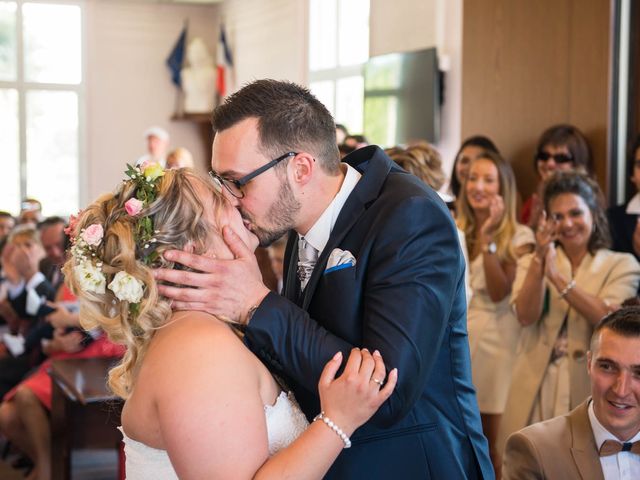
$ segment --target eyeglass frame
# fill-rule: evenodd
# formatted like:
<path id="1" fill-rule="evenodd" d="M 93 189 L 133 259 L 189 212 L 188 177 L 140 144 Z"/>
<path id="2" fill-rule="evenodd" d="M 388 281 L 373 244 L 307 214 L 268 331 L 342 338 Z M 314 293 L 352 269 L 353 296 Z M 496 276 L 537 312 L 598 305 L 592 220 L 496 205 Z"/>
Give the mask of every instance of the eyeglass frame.
<path id="1" fill-rule="evenodd" d="M 251 180 L 273 167 L 282 161 L 290 157 L 294 157 L 300 153 L 290 151 L 270 161 L 264 165 L 244 176 L 239 179 L 229 179 L 221 176 L 211 169 L 208 173 L 211 178 L 225 188 L 233 197 L 241 199 L 245 196 L 243 189 Z M 241 195 L 239 197 L 227 184 L 227 182 L 231 183 L 240 191 Z"/>
<path id="2" fill-rule="evenodd" d="M 574 163 L 574 159 L 572 155 L 563 153 L 551 154 L 545 151 L 541 151 L 536 154 L 536 161 L 540 161 L 547 162 L 553 157 L 554 162 L 559 164 Z M 563 157 L 567 159 L 559 162 L 557 159 L 557 157 Z"/>

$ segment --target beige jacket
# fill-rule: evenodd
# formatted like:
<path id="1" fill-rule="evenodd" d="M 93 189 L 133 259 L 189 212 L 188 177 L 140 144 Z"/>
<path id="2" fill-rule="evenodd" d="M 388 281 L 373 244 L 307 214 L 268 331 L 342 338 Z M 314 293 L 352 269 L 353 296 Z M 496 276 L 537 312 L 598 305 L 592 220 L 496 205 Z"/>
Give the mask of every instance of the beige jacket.
<path id="1" fill-rule="evenodd" d="M 588 401 L 585 401 L 569 413 L 528 427 L 511 435 L 507 441 L 502 470 L 502 480 L 580 479 L 587 480 L 604 480 L 602 469 L 594 437 L 588 416 Z"/>
<path id="2" fill-rule="evenodd" d="M 587 372 L 586 359 L 593 327 L 589 321 L 570 308 L 568 303 L 559 296 L 559 292 L 547 281 L 550 296 L 549 311 L 539 321 L 524 328 L 516 354 L 516 360 L 497 446 L 502 449 L 507 438 L 510 434 L 527 426 L 535 399 L 545 374 L 550 357 L 565 316 L 568 311 L 568 322 L 567 326 L 569 370 L 571 385 L 570 395 L 571 409 L 575 408 L 590 395 L 590 385 Z M 636 295 L 640 276 L 640 266 L 632 255 L 601 249 L 594 255 L 588 254 L 582 261 L 574 277 L 577 286 L 589 293 L 614 305 L 619 305 L 626 299 Z M 519 294 L 533 254 L 523 256 L 518 263 L 516 276 L 512 291 L 512 304 Z M 557 252 L 558 269 L 567 278 L 571 278 L 571 265 L 563 250 L 559 248 Z"/>

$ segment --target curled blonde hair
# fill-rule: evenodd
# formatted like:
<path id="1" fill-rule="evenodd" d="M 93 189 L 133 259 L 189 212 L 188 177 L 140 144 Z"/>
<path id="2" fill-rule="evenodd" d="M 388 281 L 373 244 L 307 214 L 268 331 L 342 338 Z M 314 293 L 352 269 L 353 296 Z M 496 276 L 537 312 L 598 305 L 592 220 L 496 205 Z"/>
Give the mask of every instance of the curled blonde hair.
<path id="1" fill-rule="evenodd" d="M 189 169 L 167 170 L 157 185 L 157 198 L 136 216 L 130 216 L 124 208 L 128 199 L 135 198 L 136 184 L 132 181 L 125 181 L 115 193 L 102 195 L 80 214 L 73 235 L 78 236 L 81 230 L 93 224 L 101 224 L 104 230 L 103 240 L 97 250 L 97 257 L 102 264 L 101 269 L 108 285 L 115 274 L 123 270 L 144 284 L 144 294 L 136 313 L 132 314 L 128 301 L 119 301 L 110 289 L 106 289 L 104 295 L 83 290 L 74 273 L 75 259 L 70 257 L 63 268 L 67 284 L 79 299 L 81 324 L 87 329 L 99 327 L 105 331 L 111 341 L 126 346 L 126 352 L 121 362 L 109 372 L 109 385 L 116 394 L 125 399 L 130 395 L 136 374 L 156 330 L 166 324 L 172 313 L 168 300 L 158 294 L 157 284 L 152 273 L 153 267 L 173 268 L 174 264 L 163 259 L 163 251 L 182 248 L 192 244 L 194 253 L 204 253 L 213 235 L 220 235 L 218 224 L 212 225 L 206 219 L 202 200 L 195 188 L 197 181 L 211 192 L 216 219 L 224 206 L 224 197 L 207 180 Z M 147 247 L 136 244 L 135 237 L 138 219 L 149 216 L 153 220 L 156 241 Z M 153 264 L 147 265 L 142 261 L 155 250 L 159 255 Z"/>
<path id="2" fill-rule="evenodd" d="M 398 147 L 389 148 L 385 151 L 394 162 L 410 173 L 416 176 L 437 191 L 441 188 L 445 180 L 445 176 L 442 167 L 442 161 L 439 152 L 432 146 L 426 142 L 420 142 L 405 149 Z"/>

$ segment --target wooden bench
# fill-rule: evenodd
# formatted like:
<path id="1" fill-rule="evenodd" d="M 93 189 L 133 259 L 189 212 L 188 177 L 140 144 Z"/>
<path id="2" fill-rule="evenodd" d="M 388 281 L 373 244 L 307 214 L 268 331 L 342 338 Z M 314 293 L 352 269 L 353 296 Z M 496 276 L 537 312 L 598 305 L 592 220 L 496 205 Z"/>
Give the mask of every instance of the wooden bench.
<path id="1" fill-rule="evenodd" d="M 71 476 L 71 449 L 96 448 L 112 448 L 119 450 L 122 436 L 116 427 L 120 425 L 120 418 L 123 402 L 109 391 L 106 384 L 107 374 L 109 370 L 117 360 L 112 358 L 92 358 L 88 359 L 76 359 L 54 360 L 49 373 L 53 382 L 51 420 L 51 464 L 53 480 L 69 480 Z"/>

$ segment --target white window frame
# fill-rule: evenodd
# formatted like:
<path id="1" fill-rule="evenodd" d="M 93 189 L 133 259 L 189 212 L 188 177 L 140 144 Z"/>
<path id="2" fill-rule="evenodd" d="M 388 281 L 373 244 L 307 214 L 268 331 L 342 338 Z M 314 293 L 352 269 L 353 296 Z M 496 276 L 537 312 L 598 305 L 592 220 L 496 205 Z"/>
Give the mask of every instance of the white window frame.
<path id="1" fill-rule="evenodd" d="M 27 197 L 27 140 L 26 129 L 27 125 L 26 106 L 26 97 L 28 91 L 63 91 L 76 93 L 78 101 L 78 198 L 79 206 L 84 204 L 87 194 L 86 183 L 86 162 L 82 162 L 86 157 L 85 126 L 86 62 L 85 2 L 81 1 L 49 0 L 11 0 L 1 3 L 13 3 L 17 4 L 16 13 L 16 81 L 10 81 L 0 80 L 0 89 L 13 89 L 17 91 L 18 99 L 18 130 L 20 201 Z M 71 5 L 80 7 L 81 54 L 81 80 L 79 84 L 42 83 L 25 81 L 23 14 L 21 6 L 27 3 L 58 5 Z M 48 206 L 44 205 L 45 213 L 53 215 L 68 215 L 76 212 L 56 212 L 46 211 Z M 2 205 L 0 209 L 8 208 L 11 212 L 11 207 Z M 61 188 L 57 184 L 50 188 Z M 19 209 L 19 204 L 15 206 Z"/>

